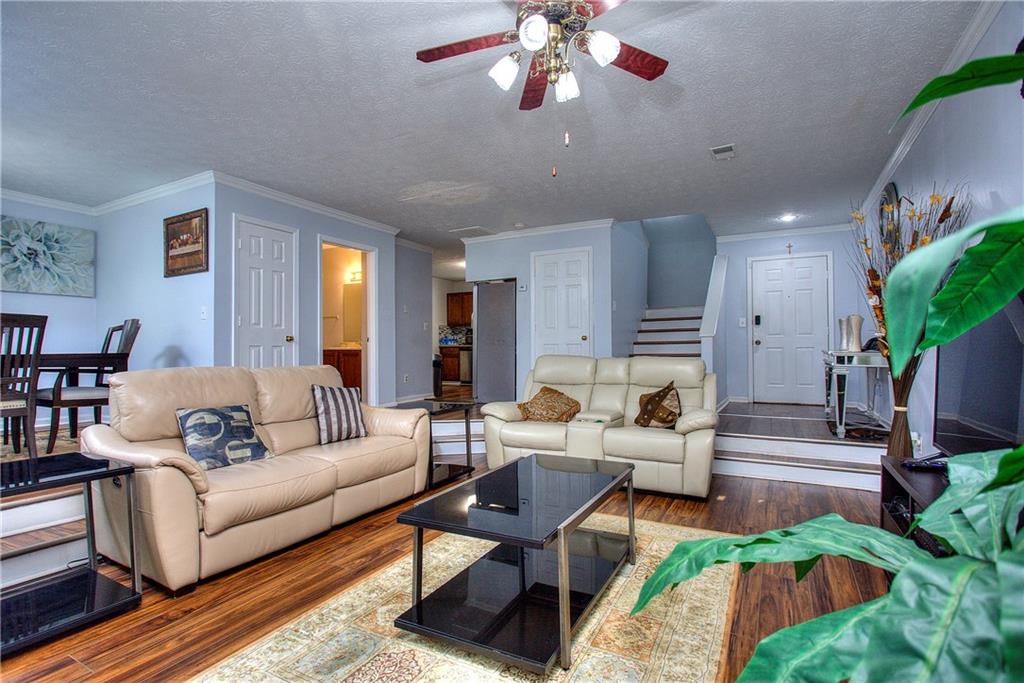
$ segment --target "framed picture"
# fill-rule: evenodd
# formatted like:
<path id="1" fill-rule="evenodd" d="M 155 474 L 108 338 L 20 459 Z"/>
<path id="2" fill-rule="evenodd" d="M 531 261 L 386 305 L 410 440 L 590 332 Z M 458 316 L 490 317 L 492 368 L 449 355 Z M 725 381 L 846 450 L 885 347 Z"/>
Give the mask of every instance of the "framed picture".
<path id="1" fill-rule="evenodd" d="M 164 219 L 164 277 L 171 277 L 209 271 L 208 219 L 208 208 L 195 211 Z"/>
<path id="2" fill-rule="evenodd" d="M 40 221 L 29 220 L 3 215 L 0 220 L 0 291 L 15 292 L 82 297 L 95 297 L 96 233 L 91 230 Z"/>

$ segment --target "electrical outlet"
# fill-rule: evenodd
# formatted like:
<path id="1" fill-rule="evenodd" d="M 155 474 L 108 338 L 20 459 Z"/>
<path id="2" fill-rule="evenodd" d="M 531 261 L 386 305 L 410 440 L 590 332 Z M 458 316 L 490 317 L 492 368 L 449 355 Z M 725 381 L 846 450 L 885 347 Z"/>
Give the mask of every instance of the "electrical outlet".
<path id="1" fill-rule="evenodd" d="M 747 324 L 747 320 L 745 317 L 741 317 L 740 319 L 739 317 L 739 327 L 742 328 L 746 328 Z"/>
<path id="2" fill-rule="evenodd" d="M 409 381 L 410 375 L 408 374 L 404 374 L 403 377 L 403 383 L 408 383 Z"/>
<path id="3" fill-rule="evenodd" d="M 429 331 L 429 322 L 424 322 L 423 325 L 423 330 L 425 331 Z"/>
<path id="4" fill-rule="evenodd" d="M 200 319 L 203 320 L 207 320 L 208 316 L 207 311 L 207 307 L 203 305 L 200 309 Z"/>

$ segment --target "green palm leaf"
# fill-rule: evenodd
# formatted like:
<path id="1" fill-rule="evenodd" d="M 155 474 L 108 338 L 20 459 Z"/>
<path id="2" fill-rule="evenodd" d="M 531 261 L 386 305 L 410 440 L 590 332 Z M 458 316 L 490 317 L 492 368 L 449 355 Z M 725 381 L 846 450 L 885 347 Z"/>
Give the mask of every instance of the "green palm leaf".
<path id="1" fill-rule="evenodd" d="M 736 683 L 775 681 L 817 681 L 831 683 L 849 678 L 864 656 L 874 615 L 885 606 L 889 596 L 883 596 L 874 600 L 822 616 L 806 622 L 780 630 L 760 642 Z"/>
<path id="2" fill-rule="evenodd" d="M 1024 680 L 1024 548 L 1013 552 L 1003 553 L 999 558 L 996 564 L 1000 592 L 1002 597 L 999 624 L 1004 643 L 1004 654 L 1007 670 L 1010 680 Z"/>
<path id="3" fill-rule="evenodd" d="M 967 249 L 947 282 L 929 304 L 924 340 L 918 346 L 919 351 L 950 342 L 1000 310 L 1024 288 L 1024 220 L 990 227 L 981 242 Z"/>
<path id="4" fill-rule="evenodd" d="M 955 72 L 937 77 L 925 85 L 900 116 L 900 120 L 915 109 L 931 101 L 951 96 L 979 88 L 1024 80 L 1024 54 L 1012 54 L 979 59 L 968 62 Z"/>

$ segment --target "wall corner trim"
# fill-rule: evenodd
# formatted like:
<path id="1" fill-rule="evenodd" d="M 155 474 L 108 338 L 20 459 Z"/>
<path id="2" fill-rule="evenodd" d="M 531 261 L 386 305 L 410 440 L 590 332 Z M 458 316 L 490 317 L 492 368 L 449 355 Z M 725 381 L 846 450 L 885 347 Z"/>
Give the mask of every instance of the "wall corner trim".
<path id="1" fill-rule="evenodd" d="M 933 101 L 916 110 L 896 147 L 861 204 L 861 210 L 867 213 L 908 153 L 941 102 Z M 973 17 L 954 47 L 939 73 L 949 73 L 961 67 L 975 50 L 1004 4 L 1002 1 L 980 2 Z"/>
<path id="2" fill-rule="evenodd" d="M 0 201 L 16 201 L 41 207 L 67 211 L 79 213 L 91 216 L 97 215 L 93 208 L 85 205 L 68 202 L 17 191 L 0 188 Z"/>
<path id="3" fill-rule="evenodd" d="M 845 231 L 850 231 L 851 227 L 845 224 L 830 225 L 786 230 L 768 231 L 738 234 L 726 235 L 716 237 L 716 243 L 740 242 L 755 239 L 778 238 L 815 234 Z"/>
<path id="4" fill-rule="evenodd" d="M 496 234 L 462 239 L 463 244 L 470 244 L 500 240 L 515 239 L 521 237 L 539 234 L 552 233 L 589 229 L 602 228 L 610 230 L 614 223 L 612 218 L 594 220 L 515 230 L 501 232 Z"/>
<path id="5" fill-rule="evenodd" d="M 433 255 L 433 249 L 428 246 L 402 238 L 396 238 L 396 244 L 408 248 L 421 251 Z"/>

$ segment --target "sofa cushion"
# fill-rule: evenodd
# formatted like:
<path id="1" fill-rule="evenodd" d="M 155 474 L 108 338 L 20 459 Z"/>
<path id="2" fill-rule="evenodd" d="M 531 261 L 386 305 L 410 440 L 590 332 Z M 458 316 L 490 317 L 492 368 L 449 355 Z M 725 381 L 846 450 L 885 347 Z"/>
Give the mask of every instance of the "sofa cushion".
<path id="1" fill-rule="evenodd" d="M 110 379 L 109 401 L 111 414 L 110 425 L 127 441 L 147 441 L 179 437 L 180 431 L 175 411 L 179 409 L 248 404 L 254 422 L 260 424 L 261 417 L 256 394 L 256 383 L 249 369 L 238 367 L 200 367 L 196 368 L 169 368 L 133 371 L 114 374 Z"/>
<path id="2" fill-rule="evenodd" d="M 674 463 L 682 463 L 684 458 L 685 437 L 670 430 L 632 426 L 604 430 L 604 451 L 606 455 L 630 459 Z"/>
<path id="3" fill-rule="evenodd" d="M 553 388 L 545 386 L 528 401 L 517 404 L 524 420 L 543 422 L 567 422 L 581 410 L 580 402 Z"/>
<path id="4" fill-rule="evenodd" d="M 302 448 L 319 444 L 319 431 L 316 416 L 308 419 L 257 426 L 257 431 L 271 450 L 278 454 L 287 453 Z"/>
<path id="5" fill-rule="evenodd" d="M 298 456 L 316 458 L 333 466 L 336 472 L 334 487 L 339 489 L 356 485 L 383 477 L 415 466 L 417 454 L 415 442 L 410 439 L 398 436 L 367 436 L 367 437 L 336 442 L 304 448 L 289 454 L 285 457 Z"/>
<path id="6" fill-rule="evenodd" d="M 176 411 L 186 451 L 205 471 L 247 462 L 263 459 L 272 456 L 257 434 L 247 405 L 236 405 L 216 408 L 201 408 L 183 409 Z"/>
<path id="7" fill-rule="evenodd" d="M 316 417 L 316 411 L 310 387 L 314 385 L 343 386 L 339 371 L 331 365 L 307 366 L 251 369 L 251 373 L 255 383 L 262 419 L 257 421 L 266 424 L 302 420 Z"/>
<path id="8" fill-rule="evenodd" d="M 335 490 L 336 476 L 334 467 L 323 459 L 299 455 L 288 455 L 225 467 L 207 472 L 209 490 L 200 496 L 203 529 L 208 536 L 237 525 L 266 517 L 310 503 L 332 494 Z"/>
<path id="9" fill-rule="evenodd" d="M 566 448 L 567 423 L 535 422 L 510 422 L 502 426 L 500 436 L 502 444 L 509 447 L 530 448 L 559 451 Z"/>
<path id="10" fill-rule="evenodd" d="M 580 384 L 593 385 L 597 364 L 596 358 L 585 356 L 561 355 L 544 355 L 537 359 L 533 372 L 533 381 L 539 385 L 544 384 Z"/>

